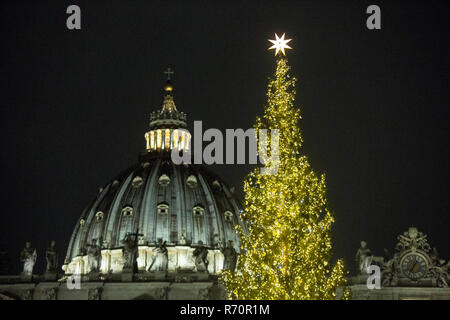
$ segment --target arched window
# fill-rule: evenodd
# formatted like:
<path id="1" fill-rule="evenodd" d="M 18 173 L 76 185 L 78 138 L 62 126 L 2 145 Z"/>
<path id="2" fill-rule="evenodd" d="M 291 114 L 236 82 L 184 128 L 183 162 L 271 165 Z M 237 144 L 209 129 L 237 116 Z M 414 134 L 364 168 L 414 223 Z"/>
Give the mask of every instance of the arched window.
<path id="1" fill-rule="evenodd" d="M 199 205 L 197 205 L 193 207 L 193 215 L 196 216 L 203 216 L 204 212 L 204 210 L 203 206 Z"/>
<path id="2" fill-rule="evenodd" d="M 166 174 L 162 174 L 158 180 L 158 182 L 161 186 L 166 187 L 170 184 L 170 179 L 168 175 Z"/>
<path id="3" fill-rule="evenodd" d="M 135 177 L 134 177 L 132 181 L 132 185 L 134 188 L 138 188 L 139 187 L 143 184 L 143 179 L 141 178 L 143 177 L 137 176 Z"/>
<path id="4" fill-rule="evenodd" d="M 186 184 L 191 188 L 193 188 L 197 187 L 198 183 L 197 179 L 194 175 L 190 175 L 186 180 Z"/>
<path id="5" fill-rule="evenodd" d="M 133 208 L 130 206 L 125 206 L 122 210 L 122 215 L 125 217 L 129 217 L 133 215 Z"/>
<path id="6" fill-rule="evenodd" d="M 157 209 L 158 214 L 164 214 L 164 215 L 169 213 L 169 208 L 168 204 L 164 203 L 160 203 L 162 204 L 158 204 Z"/>
<path id="7" fill-rule="evenodd" d="M 219 190 L 219 192 L 222 188 L 221 184 L 218 180 L 214 180 L 212 183 L 212 185 L 215 190 Z"/>
<path id="8" fill-rule="evenodd" d="M 230 211 L 225 211 L 224 215 L 225 217 L 225 221 L 230 222 L 234 221 L 233 220 L 233 213 Z"/>
<path id="9" fill-rule="evenodd" d="M 98 211 L 95 216 L 97 221 L 98 221 L 98 222 L 103 220 L 104 216 L 104 213 L 102 211 Z"/>

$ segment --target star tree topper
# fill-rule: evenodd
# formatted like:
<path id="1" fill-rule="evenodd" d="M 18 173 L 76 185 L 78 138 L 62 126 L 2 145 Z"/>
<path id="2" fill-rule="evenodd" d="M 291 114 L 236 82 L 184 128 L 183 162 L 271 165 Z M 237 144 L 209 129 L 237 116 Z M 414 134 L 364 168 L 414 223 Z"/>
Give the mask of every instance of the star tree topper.
<path id="1" fill-rule="evenodd" d="M 267 40 L 269 41 L 274 45 L 268 49 L 275 49 L 275 56 L 281 51 L 284 57 L 285 53 L 285 49 L 292 49 L 291 47 L 286 44 L 292 40 L 293 39 L 284 39 L 285 35 L 285 33 L 284 32 L 281 38 L 275 33 L 276 40 L 270 40 L 272 39 Z"/>

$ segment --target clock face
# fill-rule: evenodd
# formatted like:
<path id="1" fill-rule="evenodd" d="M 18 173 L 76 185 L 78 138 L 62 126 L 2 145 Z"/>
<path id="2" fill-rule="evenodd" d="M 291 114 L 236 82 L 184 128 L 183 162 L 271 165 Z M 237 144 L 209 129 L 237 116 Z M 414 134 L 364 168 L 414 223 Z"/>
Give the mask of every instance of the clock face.
<path id="1" fill-rule="evenodd" d="M 425 276 L 428 268 L 428 262 L 426 258 L 421 254 L 416 252 L 412 252 L 407 254 L 401 259 L 400 266 L 401 270 L 404 275 L 412 280 L 417 280 Z"/>

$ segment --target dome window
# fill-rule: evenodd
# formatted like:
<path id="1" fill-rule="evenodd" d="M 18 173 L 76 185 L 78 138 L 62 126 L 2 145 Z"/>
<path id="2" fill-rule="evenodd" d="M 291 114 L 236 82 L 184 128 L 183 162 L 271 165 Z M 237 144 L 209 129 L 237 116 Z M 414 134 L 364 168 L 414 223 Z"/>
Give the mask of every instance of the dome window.
<path id="1" fill-rule="evenodd" d="M 204 208 L 202 206 L 198 205 L 193 207 L 193 215 L 196 216 L 203 216 L 204 212 Z"/>
<path id="2" fill-rule="evenodd" d="M 194 175 L 190 175 L 186 180 L 186 184 L 191 188 L 196 188 L 198 186 L 198 182 L 196 177 Z"/>
<path id="3" fill-rule="evenodd" d="M 159 185 L 163 186 L 161 187 L 165 187 L 169 186 L 170 182 L 170 179 L 168 175 L 166 174 L 162 174 L 159 179 L 158 181 Z"/>
<path id="4" fill-rule="evenodd" d="M 225 220 L 228 222 L 232 222 L 233 220 L 233 213 L 230 211 L 225 211 L 224 216 L 225 216 Z"/>
<path id="5" fill-rule="evenodd" d="M 219 181 L 218 180 L 214 180 L 212 184 L 212 185 L 215 190 L 219 190 L 219 192 L 222 188 L 222 187 Z"/>
<path id="6" fill-rule="evenodd" d="M 125 217 L 129 217 L 133 215 L 133 208 L 129 206 L 127 206 L 122 209 L 122 215 Z"/>
<path id="7" fill-rule="evenodd" d="M 138 176 L 136 176 L 132 181 L 132 185 L 134 188 L 138 188 L 138 187 L 142 186 L 143 182 L 143 181 L 142 177 Z"/>
<path id="8" fill-rule="evenodd" d="M 98 211 L 100 212 L 97 212 L 95 216 L 96 216 L 96 220 L 98 221 L 102 221 L 104 217 L 104 213 L 102 211 Z"/>
<path id="9" fill-rule="evenodd" d="M 169 212 L 169 208 L 168 204 L 164 203 L 162 203 L 157 206 L 158 215 L 159 214 L 168 214 Z"/>

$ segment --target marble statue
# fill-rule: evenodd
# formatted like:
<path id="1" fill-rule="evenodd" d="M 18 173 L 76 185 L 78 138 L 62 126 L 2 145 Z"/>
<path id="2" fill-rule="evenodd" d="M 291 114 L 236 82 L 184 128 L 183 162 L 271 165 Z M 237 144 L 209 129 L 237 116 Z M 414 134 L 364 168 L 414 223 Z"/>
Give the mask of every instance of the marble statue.
<path id="1" fill-rule="evenodd" d="M 45 255 L 47 264 L 46 267 L 46 271 L 49 272 L 56 272 L 58 267 L 58 253 L 56 247 L 56 242 L 51 240 L 50 245 L 46 250 L 46 251 Z"/>
<path id="2" fill-rule="evenodd" d="M 120 241 L 122 242 L 124 246 L 122 250 L 124 262 L 123 270 L 129 272 L 137 273 L 138 271 L 137 263 L 138 253 L 138 237 L 143 235 L 138 233 L 138 231 L 135 233 L 127 233 L 124 239 Z"/>
<path id="3" fill-rule="evenodd" d="M 194 250 L 193 255 L 195 259 L 195 266 L 197 271 L 206 272 L 208 271 L 208 263 L 207 257 L 208 253 L 208 249 L 204 246 L 202 241 L 198 241 L 198 247 Z"/>
<path id="4" fill-rule="evenodd" d="M 368 267 L 371 265 L 372 259 L 372 254 L 371 249 L 367 248 L 367 244 L 364 240 L 360 242 L 360 247 L 357 252 L 355 257 L 355 261 L 356 261 L 359 274 L 367 274 Z"/>
<path id="5" fill-rule="evenodd" d="M 88 271 L 89 269 L 91 273 L 94 273 L 99 272 L 101 264 L 101 249 L 99 245 L 97 245 L 97 239 L 92 239 L 92 243 L 87 245 L 88 265 Z"/>
<path id="6" fill-rule="evenodd" d="M 166 241 L 163 242 L 161 238 L 159 238 L 153 250 L 154 254 L 154 258 L 148 270 L 149 271 L 153 268 L 154 271 L 167 271 L 168 269 L 168 251 L 166 247 Z"/>
<path id="7" fill-rule="evenodd" d="M 235 270 L 236 266 L 237 258 L 237 253 L 233 246 L 233 241 L 229 240 L 226 247 L 225 248 L 221 248 L 221 251 L 224 256 L 223 266 L 223 270 L 231 270 L 231 271 Z"/>
<path id="8" fill-rule="evenodd" d="M 34 266 L 37 258 L 37 254 L 36 249 L 31 247 L 31 243 L 30 242 L 26 242 L 25 244 L 25 248 L 21 251 L 20 258 L 23 263 L 24 263 L 23 272 L 24 275 L 31 276 L 33 271 Z"/>

